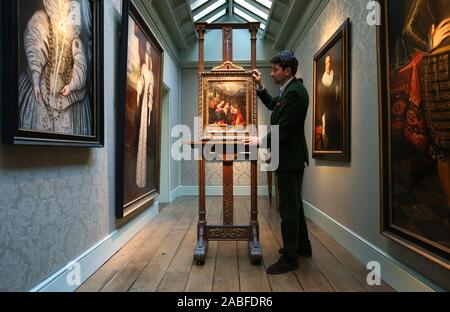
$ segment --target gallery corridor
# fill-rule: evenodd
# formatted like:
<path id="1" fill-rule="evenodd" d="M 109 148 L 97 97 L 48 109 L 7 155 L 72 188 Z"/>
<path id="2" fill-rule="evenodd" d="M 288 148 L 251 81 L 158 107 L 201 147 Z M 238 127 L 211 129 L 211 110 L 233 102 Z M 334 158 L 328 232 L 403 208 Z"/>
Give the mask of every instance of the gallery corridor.
<path id="1" fill-rule="evenodd" d="M 399 292 L 450 292 L 450 11 L 449 0 L 22 0 L 0 0 L 0 292 L 76 292 L 73 299 L 91 292 L 101 298 L 106 294 L 126 304 L 138 302 L 127 298 L 142 297 L 152 306 L 160 300 L 167 308 L 181 298 L 203 296 L 202 301 L 221 296 L 253 298 L 252 293 L 273 298 L 274 311 L 305 307 L 304 297 L 311 298 L 315 309 L 341 291 L 354 307 L 355 291 L 372 307 L 374 292 L 391 301 Z"/>

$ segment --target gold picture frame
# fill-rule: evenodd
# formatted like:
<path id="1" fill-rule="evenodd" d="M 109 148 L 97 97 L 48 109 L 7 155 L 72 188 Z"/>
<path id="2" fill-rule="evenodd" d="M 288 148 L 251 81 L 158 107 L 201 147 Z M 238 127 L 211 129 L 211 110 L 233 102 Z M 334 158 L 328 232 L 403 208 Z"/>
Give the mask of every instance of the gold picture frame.
<path id="1" fill-rule="evenodd" d="M 257 127 L 256 83 L 251 72 L 239 71 L 230 71 L 219 70 L 209 73 L 201 73 L 200 77 L 199 92 L 199 122 L 200 136 L 201 140 L 221 139 L 230 138 L 240 139 L 244 137 L 256 135 L 256 125 Z"/>

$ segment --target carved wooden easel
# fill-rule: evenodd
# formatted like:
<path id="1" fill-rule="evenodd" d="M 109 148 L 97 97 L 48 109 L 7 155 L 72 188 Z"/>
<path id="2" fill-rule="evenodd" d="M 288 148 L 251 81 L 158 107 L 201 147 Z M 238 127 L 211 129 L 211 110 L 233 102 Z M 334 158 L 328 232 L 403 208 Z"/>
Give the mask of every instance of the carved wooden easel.
<path id="1" fill-rule="evenodd" d="M 205 173 L 205 159 L 202 151 L 201 154 L 201 160 L 199 160 L 199 209 L 198 232 L 198 239 L 194 254 L 194 259 L 198 265 L 205 264 L 209 241 L 248 241 L 249 245 L 249 253 L 250 259 L 253 264 L 261 264 L 262 260 L 262 250 L 259 241 L 259 230 L 257 204 L 257 160 L 251 160 L 251 218 L 250 225 L 234 225 L 233 210 L 234 210 L 233 187 L 233 163 L 237 158 L 238 152 L 243 146 L 242 142 L 217 141 L 211 142 L 202 139 L 201 142 L 192 143 L 197 148 L 202 148 L 203 151 L 204 146 L 210 144 L 212 149 L 221 145 L 220 148 L 215 148 L 216 151 L 228 151 L 218 155 L 223 162 L 223 225 L 208 225 L 206 218 Z M 198 64 L 199 78 L 199 96 L 201 92 L 201 74 L 205 72 L 204 51 L 204 45 L 205 33 L 207 29 L 222 29 L 223 33 L 223 64 L 215 68 L 216 71 L 239 70 L 244 70 L 232 63 L 232 33 L 233 29 L 248 29 L 251 35 L 251 65 L 252 69 L 256 69 L 256 36 L 260 23 L 233 24 L 218 24 L 196 23 L 195 25 L 198 33 L 199 47 L 199 60 Z M 233 153 L 226 148 L 232 146 Z M 201 105 L 199 98 L 199 110 Z M 247 145 L 246 152 L 249 149 Z"/>

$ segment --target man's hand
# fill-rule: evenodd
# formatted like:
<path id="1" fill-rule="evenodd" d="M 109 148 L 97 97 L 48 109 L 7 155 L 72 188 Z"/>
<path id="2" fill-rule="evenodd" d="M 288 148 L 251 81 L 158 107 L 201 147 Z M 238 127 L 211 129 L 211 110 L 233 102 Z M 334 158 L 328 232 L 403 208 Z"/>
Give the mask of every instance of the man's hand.
<path id="1" fill-rule="evenodd" d="M 264 85 L 262 81 L 262 76 L 259 70 L 255 69 L 256 70 L 252 70 L 252 73 L 254 78 L 256 82 L 259 87 L 259 89 L 264 89 Z"/>
<path id="2" fill-rule="evenodd" d="M 262 145 L 262 140 L 258 137 L 249 137 L 244 139 L 244 143 L 245 145 L 254 146 L 258 146 Z"/>

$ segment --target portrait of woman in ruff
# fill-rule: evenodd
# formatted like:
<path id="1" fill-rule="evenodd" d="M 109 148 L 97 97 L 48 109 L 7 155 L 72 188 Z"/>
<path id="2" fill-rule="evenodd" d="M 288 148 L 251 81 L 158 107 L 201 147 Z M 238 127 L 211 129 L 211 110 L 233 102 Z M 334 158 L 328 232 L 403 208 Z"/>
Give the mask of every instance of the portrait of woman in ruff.
<path id="1" fill-rule="evenodd" d="M 314 95 L 313 118 L 313 158 L 324 160 L 344 162 L 350 162 L 350 107 L 349 94 L 350 90 L 349 75 L 349 35 L 350 21 L 346 20 L 341 26 L 316 54 L 314 58 Z"/>
<path id="2" fill-rule="evenodd" d="M 4 142 L 8 144 L 25 144 L 97 147 L 103 146 L 103 48 L 103 0 L 5 0 L 2 4 L 2 27 L 9 30 L 3 34 L 3 84 L 5 92 L 2 96 L 9 105 L 3 105 L 3 116 Z"/>
<path id="3" fill-rule="evenodd" d="M 338 66 L 335 72 L 333 57 L 329 54 L 326 54 L 321 67 L 323 67 L 323 73 L 318 82 L 318 93 L 317 116 L 318 122 L 316 126 L 319 130 L 316 142 L 316 149 L 328 151 L 337 151 L 342 150 L 342 118 L 343 112 L 340 92 L 342 88 L 342 84 L 341 77 Z"/>

